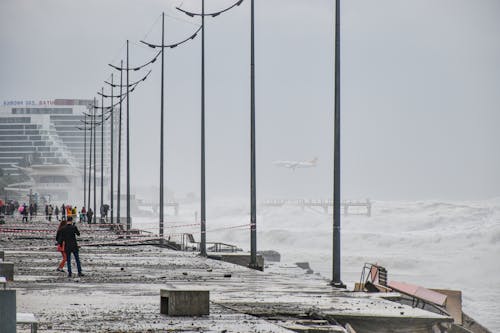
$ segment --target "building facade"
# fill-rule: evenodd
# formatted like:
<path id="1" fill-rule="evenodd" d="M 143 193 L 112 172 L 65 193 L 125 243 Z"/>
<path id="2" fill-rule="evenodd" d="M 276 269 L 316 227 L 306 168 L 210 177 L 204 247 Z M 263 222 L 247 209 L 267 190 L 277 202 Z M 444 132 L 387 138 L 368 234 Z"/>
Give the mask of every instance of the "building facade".
<path id="1" fill-rule="evenodd" d="M 27 100 L 17 101 L 4 101 L 0 106 L 0 164 L 1 174 L 23 180 L 5 189 L 13 197 L 18 196 L 23 197 L 28 189 L 49 201 L 57 202 L 69 200 L 82 200 L 84 171 L 88 177 L 89 159 L 90 131 L 84 131 L 85 126 L 82 121 L 85 117 L 84 113 L 91 113 L 93 100 L 83 99 L 56 99 L 39 101 Z M 110 125 L 108 120 L 102 129 L 99 125 L 95 134 L 95 141 L 97 145 L 95 158 L 97 183 L 99 187 L 101 174 L 106 185 L 110 169 Z M 101 138 L 103 142 L 103 170 L 101 170 Z M 99 115 L 95 121 L 100 121 Z M 96 113 L 100 115 L 100 108 Z"/>

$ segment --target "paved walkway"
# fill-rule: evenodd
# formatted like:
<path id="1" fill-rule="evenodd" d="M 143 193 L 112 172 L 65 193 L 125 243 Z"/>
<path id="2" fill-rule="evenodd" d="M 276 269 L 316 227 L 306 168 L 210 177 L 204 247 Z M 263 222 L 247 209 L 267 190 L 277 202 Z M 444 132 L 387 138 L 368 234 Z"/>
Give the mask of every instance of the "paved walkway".
<path id="1" fill-rule="evenodd" d="M 378 332 L 380 327 L 392 327 L 394 332 L 399 332 L 398 328 L 410 325 L 415 328 L 412 332 L 427 332 L 434 323 L 446 321 L 445 317 L 385 300 L 377 296 L 334 289 L 328 285 L 328 281 L 314 274 L 306 274 L 302 269 L 279 264 L 268 265 L 263 272 L 253 270 L 219 261 L 202 258 L 194 253 L 178 252 L 153 246 L 113 247 L 82 247 L 80 254 L 85 277 L 68 279 L 65 273 L 55 272 L 60 257 L 51 239 L 1 239 L 0 247 L 6 250 L 6 260 L 15 262 L 15 281 L 7 287 L 17 289 L 17 312 L 33 312 L 40 320 L 39 332 L 59 332 L 63 331 L 98 332 L 106 331 L 147 332 L 181 331 L 190 332 L 291 332 L 284 327 L 297 327 L 307 325 L 318 325 L 333 331 L 346 332 L 335 322 L 353 324 L 358 333 L 367 332 Z M 177 318 L 160 315 L 160 289 L 171 285 L 202 286 L 210 290 L 211 307 L 209 316 L 201 318 Z"/>

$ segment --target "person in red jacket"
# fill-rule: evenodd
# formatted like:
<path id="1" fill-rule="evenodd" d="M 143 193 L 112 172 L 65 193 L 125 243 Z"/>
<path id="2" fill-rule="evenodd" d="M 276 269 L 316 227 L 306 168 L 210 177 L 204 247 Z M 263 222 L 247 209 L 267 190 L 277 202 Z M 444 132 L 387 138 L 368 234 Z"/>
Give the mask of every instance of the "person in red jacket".
<path id="1" fill-rule="evenodd" d="M 74 255 L 79 277 L 83 276 L 79 255 L 79 249 L 76 238 L 77 235 L 81 235 L 78 229 L 73 223 L 73 218 L 70 216 L 67 221 L 67 225 L 61 230 L 61 243 L 64 242 L 67 259 L 68 277 L 72 277 L 71 258 L 71 254 Z"/>
<path id="2" fill-rule="evenodd" d="M 57 251 L 61 252 L 62 258 L 62 259 L 57 269 L 56 270 L 60 272 L 64 272 L 64 269 L 63 269 L 67 259 L 67 256 L 65 250 L 65 242 L 62 241 L 62 230 L 66 225 L 66 221 L 62 220 L 59 225 L 56 235 L 57 247 Z"/>

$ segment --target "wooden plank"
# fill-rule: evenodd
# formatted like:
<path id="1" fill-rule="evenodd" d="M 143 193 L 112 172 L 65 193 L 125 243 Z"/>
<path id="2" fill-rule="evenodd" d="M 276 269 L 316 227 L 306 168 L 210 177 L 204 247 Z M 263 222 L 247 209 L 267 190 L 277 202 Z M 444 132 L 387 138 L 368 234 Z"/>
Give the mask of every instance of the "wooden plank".
<path id="1" fill-rule="evenodd" d="M 389 287 L 397 291 L 402 293 L 422 300 L 428 302 L 441 306 L 445 306 L 446 302 L 447 296 L 429 289 L 420 286 L 407 283 L 403 282 L 394 281 L 390 281 L 388 284 Z"/>

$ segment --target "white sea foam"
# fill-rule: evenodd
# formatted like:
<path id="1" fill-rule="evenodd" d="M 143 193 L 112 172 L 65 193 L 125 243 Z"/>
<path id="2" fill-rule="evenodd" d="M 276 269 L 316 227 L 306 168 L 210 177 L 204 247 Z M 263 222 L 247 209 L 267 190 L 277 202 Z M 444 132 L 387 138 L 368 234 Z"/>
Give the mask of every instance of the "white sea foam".
<path id="1" fill-rule="evenodd" d="M 413 202 L 373 202 L 372 217 L 360 216 L 342 216 L 342 280 L 350 286 L 359 279 L 364 262 L 379 263 L 388 269 L 390 279 L 408 282 L 434 288 L 445 288 L 463 290 L 463 310 L 493 331 L 500 331 L 500 259 L 500 198 L 476 202 L 417 201 Z M 327 277 L 331 277 L 332 257 L 332 217 L 319 210 L 288 206 L 276 207 L 259 207 L 257 216 L 258 248 L 263 250 L 272 249 L 281 253 L 283 262 L 309 261 L 313 270 Z M 217 241 L 234 244 L 249 251 L 249 226 L 232 227 L 249 224 L 248 203 L 232 199 L 210 201 L 207 205 L 207 241 Z M 173 223 L 184 224 L 194 223 L 195 211 L 200 210 L 196 204 L 181 205 L 181 215 L 177 217 L 166 216 L 166 233 L 192 232 L 199 240 L 199 226 L 171 227 Z M 135 227 L 146 227 L 155 230 L 157 223 L 149 219 L 138 219 Z"/>

